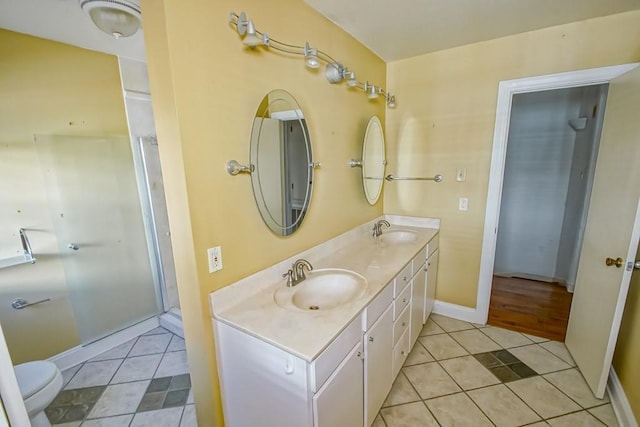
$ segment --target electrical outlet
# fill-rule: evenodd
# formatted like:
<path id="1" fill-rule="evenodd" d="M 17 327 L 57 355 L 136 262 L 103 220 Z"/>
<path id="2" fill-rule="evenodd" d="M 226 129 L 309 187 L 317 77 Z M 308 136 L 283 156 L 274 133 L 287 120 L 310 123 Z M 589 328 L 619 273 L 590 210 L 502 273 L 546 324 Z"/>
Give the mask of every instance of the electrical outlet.
<path id="1" fill-rule="evenodd" d="M 464 182 L 466 179 L 466 168 L 458 168 L 456 172 L 456 181 L 459 182 Z"/>
<path id="2" fill-rule="evenodd" d="M 209 272 L 212 273 L 216 271 L 223 269 L 222 260 L 221 246 L 216 246 L 207 250 L 207 254 L 209 267 Z"/>
<path id="3" fill-rule="evenodd" d="M 461 211 L 468 211 L 468 198 L 464 197 L 460 197 L 462 198 L 459 198 L 459 203 L 458 210 Z"/>

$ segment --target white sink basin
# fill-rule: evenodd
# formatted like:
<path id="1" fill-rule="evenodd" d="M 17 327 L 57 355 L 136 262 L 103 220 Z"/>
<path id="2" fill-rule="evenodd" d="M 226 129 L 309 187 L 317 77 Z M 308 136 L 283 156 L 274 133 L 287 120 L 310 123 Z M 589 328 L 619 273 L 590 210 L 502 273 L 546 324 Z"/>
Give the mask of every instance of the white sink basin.
<path id="1" fill-rule="evenodd" d="M 417 234 L 415 231 L 406 229 L 388 229 L 383 231 L 379 238 L 379 240 L 385 243 L 390 244 L 401 244 L 414 242 L 417 238 Z"/>
<path id="2" fill-rule="evenodd" d="M 307 277 L 304 281 L 293 287 L 278 288 L 274 296 L 276 303 L 284 307 L 294 307 L 304 310 L 329 310 L 358 299 L 364 294 L 367 288 L 367 280 L 361 275 L 350 270 L 330 268 L 313 270 L 307 273 Z"/>

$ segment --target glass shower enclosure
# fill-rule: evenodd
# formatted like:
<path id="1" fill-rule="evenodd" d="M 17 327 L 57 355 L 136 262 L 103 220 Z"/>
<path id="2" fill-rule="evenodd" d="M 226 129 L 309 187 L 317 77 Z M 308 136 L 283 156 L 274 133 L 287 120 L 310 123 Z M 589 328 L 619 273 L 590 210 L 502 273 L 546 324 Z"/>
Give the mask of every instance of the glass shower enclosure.
<path id="1" fill-rule="evenodd" d="M 162 305 L 151 262 L 151 256 L 147 242 L 130 141 L 127 137 L 90 137 L 35 135 L 35 141 L 46 184 L 50 210 L 71 300 L 82 344 L 92 342 L 158 314 Z"/>

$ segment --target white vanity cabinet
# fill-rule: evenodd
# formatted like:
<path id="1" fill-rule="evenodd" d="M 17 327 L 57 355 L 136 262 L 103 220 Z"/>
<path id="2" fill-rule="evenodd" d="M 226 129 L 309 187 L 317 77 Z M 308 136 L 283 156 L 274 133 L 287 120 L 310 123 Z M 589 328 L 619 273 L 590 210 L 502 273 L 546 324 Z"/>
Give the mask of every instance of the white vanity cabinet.
<path id="1" fill-rule="evenodd" d="M 226 426 L 230 427 L 267 426 L 325 427 L 338 426 L 364 426 L 363 406 L 364 377 L 363 370 L 362 323 L 361 316 L 357 316 L 340 334 L 314 361 L 310 363 L 277 347 L 214 319 L 213 323 L 217 343 L 216 347 Z"/>
<path id="2" fill-rule="evenodd" d="M 437 280 L 439 245 L 439 236 L 437 235 L 427 244 L 426 281 L 426 296 L 425 301 L 423 323 L 427 323 L 426 322 L 433 309 L 435 299 Z"/>
<path id="3" fill-rule="evenodd" d="M 416 253 L 419 245 L 407 246 L 401 256 L 390 255 L 393 268 L 382 269 L 386 276 L 372 285 L 373 297 L 339 321 L 340 312 L 296 313 L 275 305 L 271 291 L 253 294 L 243 309 L 237 308 L 239 299 L 231 288 L 227 300 L 223 299 L 225 290 L 220 290 L 216 298 L 212 297 L 212 314 L 218 308 L 223 314 L 213 319 L 217 359 L 225 421 L 228 427 L 263 426 L 327 427 L 370 427 L 373 423 L 433 307 L 437 272 L 438 250 L 437 232 L 420 242 L 422 248 Z M 324 330 L 324 339 L 313 334 Z M 217 303 L 231 301 L 220 309 Z M 331 328 L 324 328 L 323 322 L 331 324 Z M 396 272 L 393 280 L 383 285 Z"/>

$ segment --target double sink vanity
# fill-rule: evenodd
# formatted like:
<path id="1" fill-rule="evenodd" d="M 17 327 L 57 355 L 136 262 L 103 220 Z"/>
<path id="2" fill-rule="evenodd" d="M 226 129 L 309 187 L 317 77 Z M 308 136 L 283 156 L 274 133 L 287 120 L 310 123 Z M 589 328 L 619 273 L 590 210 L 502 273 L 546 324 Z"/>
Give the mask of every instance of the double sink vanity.
<path id="1" fill-rule="evenodd" d="M 386 216 L 361 226 L 211 294 L 210 299 L 225 420 L 227 426 L 371 426 L 433 307 L 438 254 L 438 220 L 391 216 Z M 390 227 L 380 226 L 382 220 L 389 221 Z"/>

